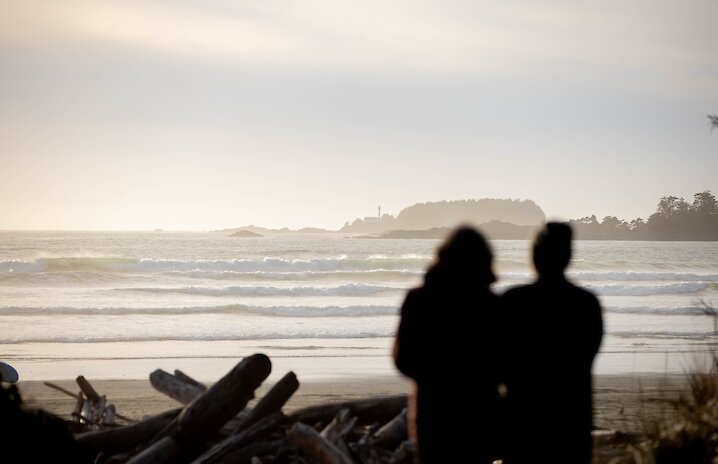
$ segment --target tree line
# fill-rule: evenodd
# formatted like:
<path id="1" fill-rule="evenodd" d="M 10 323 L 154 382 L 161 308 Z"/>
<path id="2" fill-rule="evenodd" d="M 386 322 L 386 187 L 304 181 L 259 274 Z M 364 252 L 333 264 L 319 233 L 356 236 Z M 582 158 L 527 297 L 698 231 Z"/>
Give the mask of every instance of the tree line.
<path id="1" fill-rule="evenodd" d="M 636 218 L 629 222 L 613 216 L 606 216 L 600 222 L 595 215 L 570 221 L 579 239 L 616 240 L 686 240 L 705 241 L 718 240 L 718 202 L 713 194 L 709 190 L 694 194 L 692 203 L 687 202 L 684 198 L 673 196 L 662 197 L 658 203 L 656 211 L 646 219 Z"/>

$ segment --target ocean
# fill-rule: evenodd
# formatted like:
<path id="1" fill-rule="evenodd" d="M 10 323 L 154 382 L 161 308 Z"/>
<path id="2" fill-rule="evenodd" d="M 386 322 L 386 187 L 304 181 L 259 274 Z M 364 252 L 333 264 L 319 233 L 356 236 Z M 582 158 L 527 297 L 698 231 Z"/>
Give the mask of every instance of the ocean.
<path id="1" fill-rule="evenodd" d="M 280 235 L 257 238 L 236 238 L 223 233 L 124 232 L 0 232 L 0 360 L 14 365 L 23 380 L 71 379 L 81 374 L 94 379 L 145 379 L 155 368 L 180 369 L 202 380 L 216 380 L 241 358 L 254 352 L 265 352 L 273 359 L 276 377 L 292 369 L 304 380 L 396 374 L 389 355 L 398 320 L 398 310 L 408 289 L 420 284 L 440 242 L 436 240 L 404 240 L 358 239 L 339 234 Z M 576 241 L 570 279 L 596 293 L 603 306 L 606 335 L 594 371 L 599 374 L 677 373 L 704 367 L 717 341 L 715 319 L 705 309 L 718 303 L 718 242 L 648 242 Z M 492 241 L 497 275 L 496 292 L 532 280 L 528 241 Z M 550 370 L 552 359 L 530 361 L 543 363 Z"/>

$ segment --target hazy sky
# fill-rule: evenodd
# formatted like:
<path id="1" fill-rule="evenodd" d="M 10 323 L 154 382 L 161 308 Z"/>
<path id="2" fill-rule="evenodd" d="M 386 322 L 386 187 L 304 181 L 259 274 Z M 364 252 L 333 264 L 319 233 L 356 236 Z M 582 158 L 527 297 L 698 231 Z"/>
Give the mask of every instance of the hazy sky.
<path id="1" fill-rule="evenodd" d="M 688 198 L 706 188 L 718 194 L 718 129 L 711 132 L 706 114 L 718 114 L 718 2 L 714 0 L 551 1 L 371 0 L 195 0 L 0 0 L 0 229 L 212 229 L 244 225 L 340 228 L 346 220 L 375 214 L 378 204 L 389 214 L 416 202 L 490 197 L 533 199 L 553 218 L 614 215 L 628 219 L 653 213 L 659 197 L 672 194 Z"/>

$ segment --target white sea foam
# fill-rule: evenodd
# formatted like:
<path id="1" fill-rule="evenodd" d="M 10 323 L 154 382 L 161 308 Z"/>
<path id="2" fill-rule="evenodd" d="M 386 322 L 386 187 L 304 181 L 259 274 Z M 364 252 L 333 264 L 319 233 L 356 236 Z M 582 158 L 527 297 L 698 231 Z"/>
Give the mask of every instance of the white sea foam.
<path id="1" fill-rule="evenodd" d="M 268 257 L 256 259 L 204 260 L 134 259 L 83 257 L 43 258 L 29 261 L 17 260 L 0 261 L 0 272 L 22 272 L 97 271 L 132 272 L 210 271 L 225 271 L 248 272 L 260 271 L 269 272 L 287 272 L 349 270 L 377 270 L 375 269 L 422 271 L 428 260 L 420 256 L 369 258 L 352 258 L 342 255 L 335 257 L 312 259 L 289 259 Z"/>
<path id="2" fill-rule="evenodd" d="M 43 336 L 32 336 L 26 337 L 13 334 L 0 334 L 0 343 L 72 343 L 127 342 L 172 341 L 217 341 L 250 340 L 306 339 L 313 339 L 317 338 L 328 339 L 393 337 L 396 329 L 392 326 L 378 330 L 364 330 L 360 328 L 356 329 L 349 327 L 343 329 L 321 330 L 303 329 L 288 331 L 243 332 L 236 333 L 225 331 L 217 332 L 212 334 L 204 333 L 200 334 L 182 333 L 150 335 L 145 333 L 137 334 L 128 333 L 120 334 L 116 332 L 79 335 L 69 335 L 65 333 L 54 333 Z"/>
<path id="3" fill-rule="evenodd" d="M 217 280 L 273 280 L 284 281 L 346 279 L 375 279 L 413 278 L 423 275 L 423 271 L 404 269 L 380 269 L 358 270 L 309 271 L 283 272 L 251 271 L 247 272 L 235 271 L 202 271 L 198 270 L 186 271 L 170 271 L 166 273 L 171 276 Z"/>
<path id="4" fill-rule="evenodd" d="M 649 330 L 643 331 L 638 330 L 634 331 L 617 331 L 611 332 L 611 335 L 622 338 L 640 338 L 663 339 L 676 339 L 701 340 L 714 339 L 715 337 L 713 331 L 705 330 L 687 331 L 677 330 L 655 331 Z"/>
<path id="5" fill-rule="evenodd" d="M 705 282 L 718 282 L 718 274 L 712 273 L 708 274 L 665 272 L 622 272 L 618 271 L 612 272 L 593 272 L 581 271 L 579 272 L 570 272 L 568 276 L 581 281 L 612 281 L 631 282 L 635 281 L 639 282 L 652 281 Z"/>
<path id="6" fill-rule="evenodd" d="M 247 286 L 212 287 L 199 287 L 195 286 L 185 287 L 173 287 L 123 288 L 115 290 L 121 291 L 166 294 L 182 294 L 212 296 L 336 296 L 369 296 L 392 291 L 401 291 L 405 289 L 393 287 L 363 284 L 347 284 L 338 286 L 328 287 L 301 286 L 291 287 Z"/>
<path id="7" fill-rule="evenodd" d="M 623 314 L 650 315 L 705 315 L 704 308 L 697 306 L 660 307 L 643 306 L 627 307 L 606 306 L 603 311 L 610 313 Z"/>
<path id="8" fill-rule="evenodd" d="M 88 315 L 182 315 L 205 314 L 248 314 L 268 316 L 295 317 L 344 317 L 397 315 L 398 311 L 397 306 L 377 305 L 323 306 L 259 306 L 232 304 L 230 305 L 175 307 L 29 307 L 0 307 L 0 316 L 23 316 Z"/>
<path id="9" fill-rule="evenodd" d="M 639 296 L 662 295 L 681 294 L 698 293 L 708 288 L 708 285 L 703 283 L 675 283 L 677 284 L 659 285 L 588 285 L 584 288 L 593 291 L 603 296 Z"/>

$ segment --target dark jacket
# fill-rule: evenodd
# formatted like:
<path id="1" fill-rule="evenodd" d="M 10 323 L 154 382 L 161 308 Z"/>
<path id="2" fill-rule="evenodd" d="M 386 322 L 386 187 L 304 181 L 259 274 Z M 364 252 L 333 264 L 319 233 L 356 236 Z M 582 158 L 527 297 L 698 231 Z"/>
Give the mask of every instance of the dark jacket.
<path id="1" fill-rule="evenodd" d="M 498 376 L 495 356 L 498 298 L 487 288 L 482 289 L 465 282 L 438 279 L 434 281 L 428 276 L 426 285 L 409 291 L 401 310 L 401 319 L 395 343 L 395 362 L 400 371 L 417 381 L 417 411 L 416 424 L 422 464 L 450 462 L 489 462 L 497 455 L 495 433 L 499 407 L 497 389 Z"/>
<path id="2" fill-rule="evenodd" d="M 602 340 L 603 328 L 600 304 L 593 294 L 574 285 L 562 278 L 552 280 L 540 279 L 534 284 L 509 290 L 502 297 L 504 328 L 506 335 L 507 356 L 504 362 L 504 378 L 507 386 L 510 430 L 507 449 L 506 464 L 545 462 L 575 464 L 590 463 L 591 456 L 592 402 L 592 365 Z"/>

